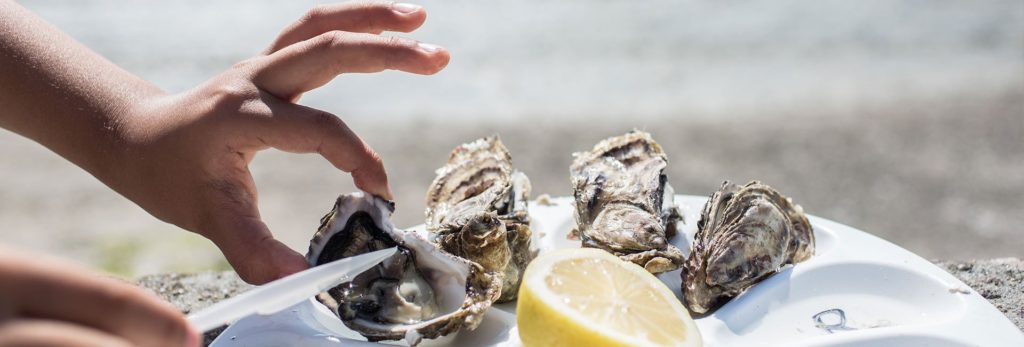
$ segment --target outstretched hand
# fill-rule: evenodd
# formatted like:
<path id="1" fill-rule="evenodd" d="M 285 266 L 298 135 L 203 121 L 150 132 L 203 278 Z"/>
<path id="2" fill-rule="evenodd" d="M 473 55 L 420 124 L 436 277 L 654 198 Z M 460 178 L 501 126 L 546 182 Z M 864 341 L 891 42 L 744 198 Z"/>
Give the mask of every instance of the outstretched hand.
<path id="1" fill-rule="evenodd" d="M 306 268 L 305 258 L 274 238 L 261 219 L 257 204 L 257 190 L 247 166 L 257 152 L 271 147 L 293 153 L 318 153 L 340 170 L 351 173 L 357 187 L 372 194 L 392 198 L 381 158 L 338 117 L 327 112 L 295 104 L 301 94 L 326 84 L 338 74 L 358 72 L 366 73 L 392 69 L 422 74 L 433 74 L 443 68 L 449 60 L 447 52 L 439 47 L 403 38 L 379 36 L 381 30 L 410 32 L 422 24 L 426 14 L 420 7 L 386 2 L 367 3 L 349 3 L 319 7 L 285 30 L 264 54 L 239 63 L 221 75 L 186 93 L 163 97 L 141 105 L 122 130 L 126 150 L 123 157 L 124 167 L 110 183 L 114 188 L 160 218 L 206 236 L 218 246 L 241 277 L 250 283 L 263 283 Z"/>
<path id="2" fill-rule="evenodd" d="M 1 126 L 38 141 L 82 167 L 156 217 L 212 239 L 244 281 L 261 284 L 308 267 L 302 256 L 275 239 L 261 219 L 257 203 L 257 191 L 248 167 L 256 152 L 271 148 L 297 153 L 319 153 L 337 168 L 351 174 L 358 189 L 391 199 L 386 173 L 379 156 L 338 117 L 330 113 L 296 104 L 301 95 L 344 73 L 369 73 L 392 69 L 421 74 L 434 74 L 450 61 L 446 49 L 404 38 L 379 35 L 384 31 L 410 32 L 422 25 L 427 13 L 419 6 L 386 2 L 353 2 L 317 7 L 283 31 L 263 54 L 241 62 L 202 85 L 181 94 L 170 95 L 120 69 L 12 3 L 0 0 L 0 59 Z"/>

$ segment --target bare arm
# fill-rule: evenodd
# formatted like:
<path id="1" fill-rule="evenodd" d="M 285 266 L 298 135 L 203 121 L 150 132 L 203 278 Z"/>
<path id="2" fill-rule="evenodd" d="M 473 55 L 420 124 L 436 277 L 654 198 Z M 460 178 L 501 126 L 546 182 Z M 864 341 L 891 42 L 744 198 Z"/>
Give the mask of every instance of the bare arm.
<path id="1" fill-rule="evenodd" d="M 348 3 L 318 7 L 284 31 L 264 53 L 243 62 L 196 88 L 173 96 L 112 64 L 10 0 L 0 0 L 0 126 L 39 142 L 84 169 L 155 216 L 213 240 L 244 280 L 261 284 L 307 267 L 302 256 L 275 240 L 257 211 L 256 188 L 247 167 L 256 152 L 271 147 L 291 152 L 319 153 L 341 170 L 352 174 L 357 187 L 374 194 L 391 197 L 383 165 L 376 153 L 333 114 L 294 104 L 302 93 L 326 84 L 338 74 L 393 69 L 422 74 L 434 74 L 447 64 L 449 57 L 445 49 L 411 40 L 378 36 L 382 30 L 410 32 L 421 25 L 426 15 L 421 7 L 387 2 Z M 0 248 L 0 346 L 47 345 L 102 346 L 198 346 L 198 335 L 175 309 L 133 286 L 96 276 L 57 260 Z"/>
<path id="2" fill-rule="evenodd" d="M 112 64 L 13 2 L 5 0 L 0 2 L 0 126 L 34 140 L 44 145 L 97 176 L 103 176 L 116 167 L 118 129 L 133 107 L 146 100 L 165 95 L 159 89 Z"/>
<path id="3" fill-rule="evenodd" d="M 115 66 L 13 2 L 0 0 L 0 126 L 39 142 L 84 169 L 155 216 L 213 240 L 244 280 L 261 284 L 307 267 L 301 255 L 275 240 L 257 211 L 257 192 L 247 166 L 257 151 L 271 147 L 295 153 L 319 153 L 340 170 L 351 173 L 358 188 L 377 195 L 391 197 L 382 162 L 374 151 L 334 115 L 293 103 L 305 92 L 326 84 L 338 74 L 375 72 L 391 69 L 430 75 L 445 67 L 450 57 L 445 49 L 408 39 L 380 36 L 382 30 L 410 32 L 423 24 L 426 14 L 421 7 L 387 2 L 355 2 L 317 7 L 284 31 L 264 53 L 240 63 L 203 84 L 181 94 L 169 94 Z"/>

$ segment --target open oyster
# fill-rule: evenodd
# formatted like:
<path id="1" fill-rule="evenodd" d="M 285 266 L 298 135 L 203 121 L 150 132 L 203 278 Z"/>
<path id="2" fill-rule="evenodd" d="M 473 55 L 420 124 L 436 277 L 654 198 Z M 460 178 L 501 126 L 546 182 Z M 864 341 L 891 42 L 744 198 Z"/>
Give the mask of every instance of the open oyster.
<path id="1" fill-rule="evenodd" d="M 500 283 L 497 278 L 484 272 L 480 265 L 441 251 L 433 244 L 414 233 L 396 229 L 388 219 L 394 208 L 393 204 L 377 197 L 355 193 L 340 196 L 333 208 L 321 221 L 321 225 L 311 241 L 306 260 L 313 266 L 377 250 L 398 246 L 399 252 L 375 267 L 357 276 L 353 280 L 322 293 L 317 297 L 334 311 L 346 326 L 372 341 L 405 339 L 410 345 L 417 345 L 422 338 L 436 338 L 463 329 L 475 329 L 493 300 L 497 298 Z"/>
<path id="2" fill-rule="evenodd" d="M 682 272 L 684 302 L 692 312 L 703 314 L 714 310 L 745 290 L 780 270 L 782 266 L 803 261 L 811 257 L 814 250 L 814 238 L 813 231 L 801 208 L 772 188 L 757 181 L 753 181 L 742 187 L 726 181 L 718 192 L 714 193 L 703 209 L 691 253 Z"/>
<path id="3" fill-rule="evenodd" d="M 667 241 L 676 234 L 676 224 L 682 217 L 673 201 L 673 191 L 663 171 L 667 165 L 667 158 L 662 149 L 648 133 L 635 130 L 623 135 L 609 138 L 598 143 L 591 151 L 574 153 L 575 158 L 570 170 L 576 205 L 575 213 L 577 228 L 572 234 L 581 238 L 583 246 L 603 249 L 624 259 L 642 266 L 651 273 L 659 273 L 676 269 L 682 266 L 684 259 L 682 252 Z"/>
<path id="4" fill-rule="evenodd" d="M 437 176 L 428 190 L 426 201 L 426 226 L 433 240 L 444 250 L 458 256 L 466 258 L 481 265 L 485 271 L 496 274 L 502 281 L 501 294 L 497 302 L 504 302 L 516 299 L 519 285 L 527 264 L 536 254 L 530 249 L 531 233 L 527 211 L 527 202 L 530 190 L 530 182 L 523 173 L 512 170 L 511 155 L 496 135 L 460 145 L 453 150 L 446 165 L 437 170 Z"/>

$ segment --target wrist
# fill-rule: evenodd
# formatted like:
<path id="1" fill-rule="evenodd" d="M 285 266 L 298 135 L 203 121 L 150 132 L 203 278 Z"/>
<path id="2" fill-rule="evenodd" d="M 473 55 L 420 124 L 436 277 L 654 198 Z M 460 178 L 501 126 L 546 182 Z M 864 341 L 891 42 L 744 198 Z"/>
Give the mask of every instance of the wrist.
<path id="1" fill-rule="evenodd" d="M 114 190 L 123 194 L 129 180 L 139 180 L 140 173 L 133 169 L 133 162 L 147 159 L 143 149 L 152 142 L 156 134 L 156 127 L 152 124 L 159 117 L 162 101 L 169 95 L 158 90 L 147 93 L 140 93 L 124 99 L 119 105 L 113 105 L 101 121 L 101 125 L 86 144 L 80 160 L 71 160 Z"/>

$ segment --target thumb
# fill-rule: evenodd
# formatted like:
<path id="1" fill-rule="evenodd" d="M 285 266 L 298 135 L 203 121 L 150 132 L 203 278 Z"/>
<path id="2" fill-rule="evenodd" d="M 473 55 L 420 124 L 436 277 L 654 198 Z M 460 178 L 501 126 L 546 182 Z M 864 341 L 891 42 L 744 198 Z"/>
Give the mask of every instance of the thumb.
<path id="1" fill-rule="evenodd" d="M 218 247 L 241 278 L 250 284 L 263 284 L 308 268 L 304 257 L 274 238 L 266 224 L 261 220 L 256 201 L 255 187 L 247 169 L 243 167 L 235 172 L 245 172 L 244 179 L 223 179 L 212 182 L 206 192 L 203 221 L 197 231 L 208 238 Z"/>
<path id="2" fill-rule="evenodd" d="M 306 269 L 309 267 L 304 257 L 273 237 L 266 225 L 259 218 L 241 217 L 237 220 L 225 223 L 222 228 L 215 233 L 210 233 L 210 238 L 219 248 L 238 275 L 246 282 L 257 285 L 266 283 Z"/>

